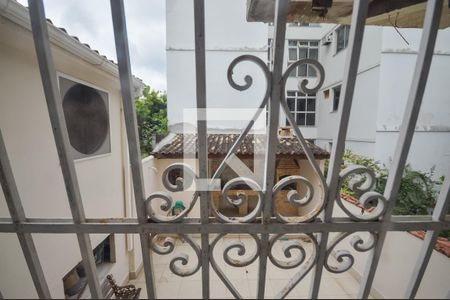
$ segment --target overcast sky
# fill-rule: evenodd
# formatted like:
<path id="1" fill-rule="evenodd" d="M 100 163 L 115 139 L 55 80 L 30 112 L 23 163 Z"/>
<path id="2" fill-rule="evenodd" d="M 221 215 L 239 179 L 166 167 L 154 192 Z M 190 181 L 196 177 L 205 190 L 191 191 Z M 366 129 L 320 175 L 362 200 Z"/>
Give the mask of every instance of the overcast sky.
<path id="1" fill-rule="evenodd" d="M 166 66 L 165 43 L 165 0 L 125 0 L 125 7 L 132 68 L 133 74 L 143 79 L 145 83 L 155 89 L 166 90 Z M 69 34 L 77 36 L 81 42 L 86 43 L 110 59 L 117 61 L 115 49 L 110 6 L 110 0 L 44 0 L 47 18 L 50 18 L 55 26 L 65 28 Z M 21 4 L 28 6 L 26 0 L 18 0 Z"/>

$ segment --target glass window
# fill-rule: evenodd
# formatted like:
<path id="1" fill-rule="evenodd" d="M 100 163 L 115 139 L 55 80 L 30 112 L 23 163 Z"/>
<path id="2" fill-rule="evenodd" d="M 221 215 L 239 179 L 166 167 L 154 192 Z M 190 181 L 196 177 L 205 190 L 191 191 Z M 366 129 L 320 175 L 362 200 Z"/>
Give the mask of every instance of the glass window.
<path id="1" fill-rule="evenodd" d="M 288 40 L 288 66 L 300 59 L 310 58 L 317 60 L 318 58 L 318 51 L 319 43 L 318 41 L 298 40 Z M 316 77 L 316 72 L 314 68 L 308 65 L 301 65 L 291 72 L 288 76 L 295 77 Z"/>
<path id="2" fill-rule="evenodd" d="M 288 98 L 287 101 L 288 106 L 290 111 L 295 111 L 295 98 Z"/>
<path id="3" fill-rule="evenodd" d="M 313 113 L 307 113 L 306 116 L 306 125 L 309 126 L 314 126 L 315 124 L 315 114 Z"/>
<path id="4" fill-rule="evenodd" d="M 348 44 L 349 35 L 350 27 L 349 25 L 345 25 L 340 27 L 336 30 L 337 43 L 336 48 L 336 53 L 346 48 Z"/>
<path id="5" fill-rule="evenodd" d="M 339 105 L 339 101 L 341 89 L 341 85 L 340 85 L 333 88 L 333 97 L 332 112 L 334 112 L 338 110 Z"/>
<path id="6" fill-rule="evenodd" d="M 300 92 L 289 91 L 286 93 L 290 96 L 287 99 L 287 103 L 292 116 L 295 121 L 296 125 L 301 126 L 315 126 L 316 102 L 316 94 L 304 94 Z M 286 125 L 290 125 L 287 119 L 286 121 Z"/>
<path id="7" fill-rule="evenodd" d="M 289 60 L 297 60 L 297 49 L 293 48 L 289 48 Z"/>

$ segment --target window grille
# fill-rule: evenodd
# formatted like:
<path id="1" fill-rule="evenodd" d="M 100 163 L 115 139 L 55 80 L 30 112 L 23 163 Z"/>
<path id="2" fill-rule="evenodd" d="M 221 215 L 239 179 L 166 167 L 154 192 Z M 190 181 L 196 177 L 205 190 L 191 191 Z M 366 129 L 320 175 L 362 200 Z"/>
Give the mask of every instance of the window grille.
<path id="1" fill-rule="evenodd" d="M 258 268 L 257 298 L 264 298 L 268 260 L 281 269 L 290 269 L 292 264 L 276 258 L 272 252 L 274 243 L 287 234 L 303 234 L 308 238 L 314 250 L 311 258 L 295 264 L 301 267 L 288 283 L 278 291 L 276 298 L 284 298 L 307 274 L 312 273 L 311 298 L 318 298 L 323 269 L 336 273 L 344 272 L 350 269 L 349 252 L 340 252 L 341 263 L 336 266 L 329 265 L 328 260 L 335 246 L 348 236 L 354 235 L 352 247 L 358 251 L 369 251 L 370 255 L 357 298 L 368 298 L 372 286 L 387 233 L 392 231 L 427 230 L 426 236 L 418 259 L 410 279 L 406 297 L 415 298 L 439 232 L 450 229 L 450 224 L 445 217 L 450 201 L 450 175 L 445 178 L 433 215 L 429 218 L 419 217 L 397 217 L 392 214 L 420 108 L 432 58 L 443 2 L 439 0 L 428 1 L 419 52 L 402 124 L 384 194 L 378 194 L 368 190 L 360 190 L 360 202 L 364 204 L 372 203 L 373 211 L 361 216 L 344 209 L 339 194 L 340 184 L 351 175 L 365 173 L 369 178 L 373 172 L 358 165 L 341 171 L 341 165 L 352 102 L 369 0 L 354 1 L 343 82 L 338 111 L 339 122 L 333 142 L 332 153 L 326 178 L 317 164 L 288 106 L 284 91 L 288 75 L 297 67 L 305 64 L 314 69 L 319 80 L 314 88 L 301 87 L 303 94 L 315 94 L 323 83 L 324 69 L 316 59 L 303 57 L 293 63 L 283 73 L 286 22 L 289 0 L 277 0 L 275 7 L 274 67 L 269 70 L 264 62 L 256 57 L 248 55 L 236 59 L 230 68 L 230 73 L 237 62 L 246 61 L 256 63 L 264 72 L 268 87 L 261 107 L 268 105 L 267 153 L 265 159 L 264 185 L 260 188 L 245 178 L 240 179 L 259 191 L 260 208 L 257 214 L 236 222 L 216 214 L 210 218 L 210 192 L 203 190 L 197 191 L 201 214 L 199 219 L 185 218 L 185 211 L 168 219 L 162 219 L 148 211 L 145 204 L 149 201 L 144 195 L 141 159 L 132 94 L 131 72 L 123 0 L 111 0 L 111 6 L 132 174 L 137 218 L 98 220 L 85 217 L 73 161 L 69 158 L 70 146 L 53 62 L 42 0 L 30 0 L 29 5 L 33 36 L 47 104 L 72 215 L 71 220 L 51 219 L 28 219 L 25 215 L 17 189 L 3 139 L 0 133 L 0 180 L 10 213 L 11 219 L 0 219 L 0 232 L 16 233 L 38 294 L 40 298 L 50 298 L 49 288 L 32 237 L 32 233 L 45 233 L 76 234 L 91 294 L 95 299 L 103 297 L 96 273 L 94 257 L 88 234 L 94 233 L 138 233 L 140 237 L 148 298 L 156 298 L 153 267 L 150 251 L 166 254 L 175 248 L 173 241 L 167 238 L 164 250 L 154 243 L 158 234 L 176 234 L 185 239 L 197 254 L 198 262 L 192 270 L 182 269 L 172 260 L 171 271 L 180 276 L 188 276 L 201 271 L 203 299 L 210 298 L 210 265 L 236 299 L 242 297 L 230 281 L 218 267 L 212 254 L 217 242 L 227 234 L 234 233 L 247 234 L 257 245 L 255 254 L 244 260 L 228 260 L 228 264 L 241 267 L 257 260 Z M 299 177 L 289 176 L 274 184 L 277 137 L 280 109 L 284 111 L 313 169 L 320 179 L 321 186 L 314 186 Z M 293 183 L 306 184 L 312 192 L 320 188 L 324 193 L 318 208 L 305 218 L 292 220 L 284 217 L 273 209 L 274 193 Z M 206 109 L 205 30 L 204 0 L 194 0 L 196 83 L 197 109 Z M 198 119 L 198 147 L 199 173 L 195 174 L 183 166 L 184 177 L 190 176 L 194 179 L 220 177 L 220 170 L 213 175 L 208 174 L 206 132 L 206 121 Z M 231 248 L 243 252 L 244 247 L 238 240 L 222 252 L 227 259 Z M 345 210 L 346 218 L 333 218 L 333 210 L 335 203 Z M 229 77 L 232 88 L 246 90 L 252 83 L 241 86 Z M 229 152 L 233 152 L 248 132 L 248 126 Z M 201 243 L 197 244 L 188 235 L 201 234 Z M 367 232 L 370 238 L 363 241 L 356 232 Z M 164 186 L 173 192 L 180 188 L 166 182 Z M 328 239 L 333 232 L 339 232 L 338 239 Z M 177 259 L 184 262 L 189 259 L 181 254 Z M 303 249 L 299 243 L 289 246 Z M 170 167 L 179 170 L 180 165 Z"/>

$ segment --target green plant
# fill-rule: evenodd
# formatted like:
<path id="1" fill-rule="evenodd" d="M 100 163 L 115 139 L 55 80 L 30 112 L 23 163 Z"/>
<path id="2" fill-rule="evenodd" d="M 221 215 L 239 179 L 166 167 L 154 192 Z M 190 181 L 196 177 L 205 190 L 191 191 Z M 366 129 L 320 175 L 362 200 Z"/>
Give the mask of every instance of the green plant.
<path id="1" fill-rule="evenodd" d="M 153 151 L 152 146 L 154 135 L 163 135 L 167 134 L 167 95 L 163 92 L 151 89 L 150 86 L 146 86 L 143 91 L 143 95 L 137 99 L 136 98 L 135 104 L 141 150 L 142 156 L 147 156 Z"/>
<path id="2" fill-rule="evenodd" d="M 439 192 L 439 188 L 443 181 L 442 177 L 438 180 L 434 180 L 434 166 L 429 172 L 420 171 L 412 169 L 410 165 L 406 165 L 397 198 L 397 202 L 393 212 L 396 215 L 428 215 L 435 205 L 437 197 Z M 374 190 L 382 194 L 384 193 L 389 171 L 386 167 L 375 160 L 364 156 L 355 154 L 349 150 L 346 150 L 343 156 L 342 170 L 350 165 L 360 165 L 365 166 L 373 170 L 377 178 L 374 188 Z M 341 191 L 350 195 L 356 196 L 354 192 L 349 188 L 348 179 L 343 185 Z"/>

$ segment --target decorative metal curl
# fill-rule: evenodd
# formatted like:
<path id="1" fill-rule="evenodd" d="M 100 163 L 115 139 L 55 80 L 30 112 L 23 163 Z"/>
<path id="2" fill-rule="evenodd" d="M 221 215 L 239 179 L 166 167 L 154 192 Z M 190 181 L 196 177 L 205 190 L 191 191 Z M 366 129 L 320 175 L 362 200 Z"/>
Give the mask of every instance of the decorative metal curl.
<path id="1" fill-rule="evenodd" d="M 178 235 L 189 244 L 192 248 L 196 254 L 197 258 L 197 264 L 191 268 L 181 267 L 180 268 L 180 264 L 185 267 L 189 262 L 189 255 L 185 253 L 179 253 L 175 255 L 172 259 L 169 264 L 169 268 L 171 272 L 179 276 L 184 277 L 190 276 L 196 273 L 200 269 L 201 265 L 201 250 L 197 243 L 192 240 L 188 235 L 182 234 Z M 175 239 L 168 237 L 163 241 L 163 246 L 157 244 L 154 240 L 158 235 L 156 234 L 152 234 L 150 240 L 150 248 L 155 252 L 161 255 L 167 255 L 173 252 L 175 248 Z"/>
<path id="2" fill-rule="evenodd" d="M 245 84 L 242 85 L 235 82 L 233 77 L 233 73 L 235 66 L 244 61 L 254 62 L 263 71 L 266 81 L 266 89 L 264 97 L 254 115 L 245 128 L 241 133 L 232 146 L 214 174 L 211 179 L 211 183 L 221 175 L 226 168 L 228 159 L 237 151 L 244 138 L 249 132 L 267 104 L 270 94 L 271 73 L 264 61 L 257 57 L 252 55 L 243 55 L 234 59 L 230 64 L 227 71 L 227 78 L 230 85 L 235 89 L 239 91 L 243 91 L 249 89 L 253 83 L 253 79 L 249 74 L 244 77 Z M 258 192 L 258 200 L 257 209 L 255 208 L 250 215 L 239 219 L 227 217 L 220 213 L 213 202 L 211 204 L 213 213 L 221 222 L 234 223 L 238 222 L 240 223 L 253 221 L 261 213 L 261 196 Z M 231 200 L 228 196 L 225 195 L 226 200 L 234 206 L 240 206 L 245 200 L 245 193 L 241 193 L 237 195 L 238 199 Z M 222 193 L 224 195 L 224 191 L 231 189 L 231 184 L 235 185 L 242 180 L 247 181 L 247 179 L 242 178 L 240 179 L 236 179 L 229 182 L 228 189 L 224 189 Z M 252 180 L 252 185 L 256 184 L 258 186 L 255 190 L 260 191 L 262 189 Z"/>
<path id="3" fill-rule="evenodd" d="M 353 165 L 341 171 L 339 175 L 339 181 L 338 190 L 340 190 L 346 179 L 352 177 L 349 182 L 349 188 L 356 193 L 360 204 L 367 210 L 366 214 L 360 215 L 356 215 L 345 206 L 340 196 L 337 197 L 337 203 L 342 210 L 353 220 L 358 221 L 368 221 L 377 220 L 386 212 L 387 201 L 385 197 L 379 193 L 371 190 L 376 182 L 376 176 L 374 172 L 367 167 L 358 165 Z"/>
<path id="4" fill-rule="evenodd" d="M 236 190 L 236 198 L 232 198 L 229 194 L 233 187 L 241 185 L 245 185 L 247 186 L 257 193 L 257 203 L 254 209 L 247 215 L 243 217 L 230 217 L 226 216 L 220 212 L 213 202 L 211 203 L 213 213 L 219 221 L 226 223 L 248 223 L 253 221 L 260 215 L 262 207 L 262 203 L 263 195 L 261 188 L 257 182 L 252 179 L 243 177 L 239 177 L 231 180 L 226 183 L 221 192 L 223 198 L 230 204 L 237 207 L 243 205 L 248 198 L 245 190 Z"/>
<path id="5" fill-rule="evenodd" d="M 284 299 L 292 289 L 306 276 L 316 263 L 318 255 L 317 251 L 318 249 L 318 244 L 316 238 L 311 234 L 304 234 L 303 236 L 307 237 L 312 246 L 312 253 L 307 257 L 306 251 L 304 245 L 306 242 L 300 239 L 285 241 L 282 247 L 284 257 L 290 259 L 286 261 L 276 258 L 273 253 L 273 248 L 275 243 L 279 242 L 281 237 L 286 234 L 279 234 L 272 237 L 269 241 L 269 254 L 268 256 L 271 262 L 276 266 L 282 269 L 292 269 L 300 267 L 298 271 L 291 279 L 283 289 L 281 289 L 275 297 L 277 299 Z M 296 252 L 298 252 L 294 258 L 293 255 Z M 297 250 L 293 254 L 293 250 Z"/>
<path id="6" fill-rule="evenodd" d="M 174 203 L 172 195 L 166 192 L 155 192 L 149 195 L 149 196 L 145 201 L 145 207 L 147 215 L 155 222 L 176 222 L 181 220 L 191 211 L 199 197 L 198 191 L 195 191 L 192 196 L 189 206 L 177 215 L 173 216 L 161 215 L 156 212 L 152 206 L 152 202 L 156 199 L 160 199 L 160 209 L 165 212 L 169 212 L 173 208 Z M 197 179 L 197 177 L 195 173 L 189 165 L 182 163 L 175 163 L 168 166 L 164 171 L 162 175 L 162 182 L 165 188 L 171 192 L 180 192 L 189 189 Z M 176 178 L 174 184 L 170 180 L 170 173 L 177 171 L 182 171 L 182 175 Z"/>
<path id="7" fill-rule="evenodd" d="M 189 189 L 197 178 L 197 176 L 193 169 L 189 165 L 182 163 L 175 163 L 168 166 L 164 171 L 162 175 L 162 183 L 166 189 L 172 192 L 178 192 L 183 191 Z M 174 184 L 170 182 L 170 174 L 175 171 L 181 171 L 183 172 L 181 176 L 176 178 Z"/>
<path id="8" fill-rule="evenodd" d="M 297 190 L 292 190 L 287 193 L 287 201 L 293 205 L 298 207 L 302 207 L 310 203 L 314 196 L 314 188 L 310 181 L 304 177 L 296 175 L 292 175 L 284 178 L 279 181 L 273 188 L 272 198 L 274 201 L 277 199 L 276 195 L 285 187 L 293 183 L 301 183 L 306 186 L 307 190 L 305 196 L 301 197 Z M 298 223 L 303 222 L 310 220 L 310 216 L 304 216 L 286 217 L 280 214 L 277 209 L 275 204 L 274 206 L 275 215 L 279 222 L 286 223 L 294 222 Z"/>
<path id="9" fill-rule="evenodd" d="M 331 246 L 327 249 L 326 254 L 326 259 L 324 265 L 326 269 L 330 272 L 335 273 L 342 273 L 347 271 L 353 266 L 354 262 L 354 257 L 350 251 L 341 249 L 337 250 L 334 250 L 337 245 L 343 240 L 354 233 L 342 233 L 337 235 L 331 243 Z M 355 235 L 351 238 L 350 242 L 350 246 L 354 249 L 359 252 L 366 252 L 372 249 L 376 245 L 377 236 L 375 233 L 369 232 L 369 237 L 367 240 L 363 240 L 359 235 Z M 340 265 L 334 266 L 329 264 L 328 260 L 332 254 Z"/>
<path id="10" fill-rule="evenodd" d="M 296 137 L 305 153 L 306 156 L 313 170 L 320 180 L 320 187 L 315 192 L 321 196 L 316 198 L 320 199 L 319 203 L 306 214 L 299 218 L 294 218 L 285 219 L 285 221 L 292 222 L 308 222 L 313 220 L 320 214 L 323 209 L 325 201 L 323 200 L 327 198 L 326 180 L 322 171 L 306 141 L 301 132 L 300 128 L 297 126 L 294 118 L 288 107 L 285 93 L 287 81 L 291 72 L 300 65 L 309 65 L 316 70 L 316 74 L 318 79 L 314 87 L 310 88 L 306 87 L 309 83 L 308 79 L 304 79 L 299 82 L 298 87 L 304 94 L 312 94 L 317 92 L 323 84 L 325 77 L 325 72 L 323 67 L 317 60 L 309 59 L 301 59 L 290 65 L 283 75 L 281 83 L 283 92 L 281 96 L 281 105 L 290 125 L 292 126 Z"/>
<path id="11" fill-rule="evenodd" d="M 227 71 L 227 78 L 229 83 L 233 88 L 237 90 L 242 91 L 246 90 L 251 87 L 253 83 L 253 79 L 249 74 L 244 77 L 245 84 L 241 85 L 235 82 L 233 78 L 233 71 L 237 64 L 242 63 L 240 62 L 247 61 L 252 62 L 259 66 L 263 72 L 266 78 L 266 84 L 267 86 L 264 98 L 263 103 L 269 98 L 270 92 L 270 82 L 271 74 L 265 62 L 259 58 L 253 55 L 241 55 L 233 60 L 230 64 Z"/>
<path id="12" fill-rule="evenodd" d="M 306 58 L 308 59 L 301 59 L 291 64 L 284 73 L 282 80 L 283 84 L 283 88 L 285 88 L 286 81 L 290 74 L 293 70 L 301 65 L 309 65 L 313 67 L 319 80 L 316 85 L 312 88 L 307 87 L 309 80 L 305 78 L 304 80 L 299 81 L 298 86 L 299 90 L 306 94 L 311 94 L 315 93 L 320 89 L 323 84 L 325 77 L 325 72 L 323 67 L 317 60 Z"/>
<path id="13" fill-rule="evenodd" d="M 249 234 L 254 240 L 256 244 L 255 250 L 248 255 L 244 257 L 247 252 L 245 245 L 242 241 L 236 240 L 226 245 L 223 251 L 223 258 L 226 263 L 231 266 L 236 267 L 244 267 L 249 265 L 253 263 L 259 257 L 261 248 L 260 241 L 257 235 L 253 234 Z M 242 297 L 235 287 L 231 282 L 226 276 L 223 271 L 219 266 L 213 254 L 215 247 L 219 241 L 227 235 L 226 233 L 222 233 L 217 236 L 213 241 L 210 246 L 210 261 L 211 265 L 219 277 L 235 298 L 242 299 Z M 233 258 L 230 254 L 234 249 L 237 250 L 237 255 L 241 258 Z"/>

